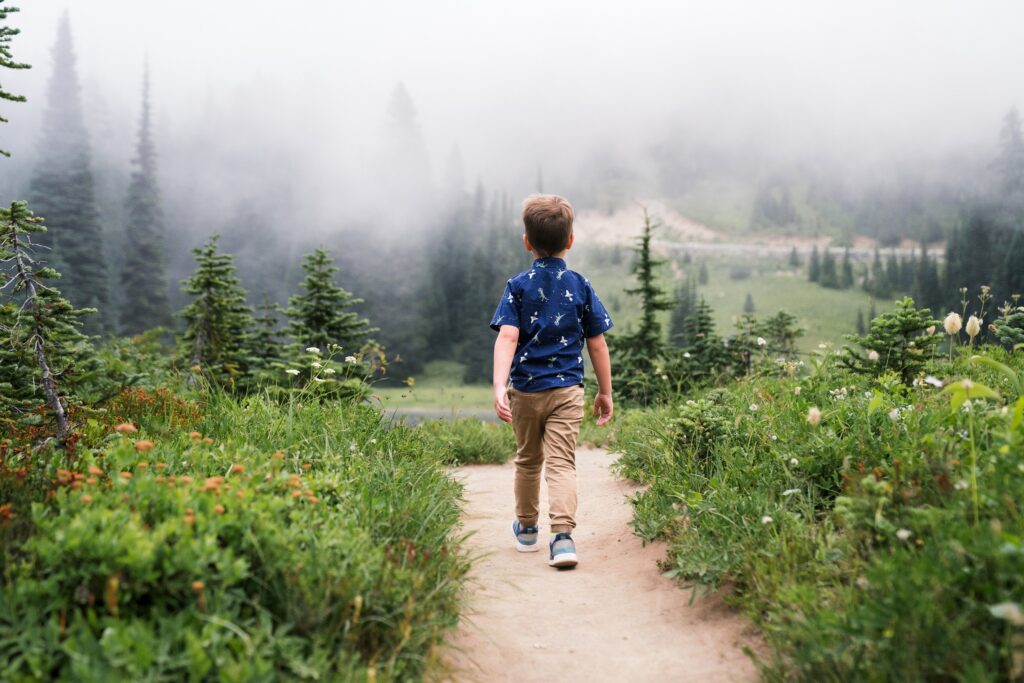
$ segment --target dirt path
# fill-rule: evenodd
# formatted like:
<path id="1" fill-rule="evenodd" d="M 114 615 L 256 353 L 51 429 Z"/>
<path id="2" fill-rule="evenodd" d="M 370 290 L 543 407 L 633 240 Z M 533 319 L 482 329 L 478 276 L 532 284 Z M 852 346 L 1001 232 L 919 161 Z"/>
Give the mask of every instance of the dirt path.
<path id="1" fill-rule="evenodd" d="M 747 623 L 713 597 L 689 604 L 690 592 L 681 590 L 661 574 L 655 563 L 666 554 L 663 544 L 643 546 L 630 529 L 631 509 L 626 496 L 637 490 L 635 486 L 614 476 L 608 469 L 616 457 L 599 450 L 579 450 L 577 460 L 580 507 L 575 538 L 581 564 L 573 571 L 558 571 L 547 566 L 547 528 L 541 530 L 542 551 L 523 554 L 514 550 L 511 533 L 513 465 L 461 467 L 455 475 L 466 484 L 466 526 L 475 533 L 469 544 L 487 556 L 475 567 L 466 617 L 452 639 L 448 660 L 458 681 L 552 681 L 597 683 L 603 681 L 756 681 L 756 670 L 739 646 L 749 634 Z M 547 520 L 546 490 L 542 490 L 541 520 Z"/>

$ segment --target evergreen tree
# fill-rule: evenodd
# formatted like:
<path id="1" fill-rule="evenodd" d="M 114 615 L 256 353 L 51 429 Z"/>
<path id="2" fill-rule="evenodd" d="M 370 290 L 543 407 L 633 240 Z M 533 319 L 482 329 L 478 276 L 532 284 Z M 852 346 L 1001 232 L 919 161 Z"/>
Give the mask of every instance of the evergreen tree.
<path id="1" fill-rule="evenodd" d="M 852 287 L 854 283 L 854 276 L 853 267 L 851 259 L 849 247 L 844 250 L 840 284 L 843 289 Z"/>
<path id="2" fill-rule="evenodd" d="M 84 122 L 69 19 L 66 13 L 60 21 L 57 40 L 53 50 L 54 70 L 49 84 L 47 109 L 44 113 L 42 143 L 39 160 L 30 184 L 30 195 L 37 212 L 46 217 L 49 226 L 48 239 L 55 264 L 66 273 L 65 288 L 74 305 L 99 309 L 99 315 L 88 320 L 85 328 L 90 334 L 107 330 L 109 287 L 100 215 L 96 200 L 91 165 L 91 154 Z"/>
<path id="3" fill-rule="evenodd" d="M 13 57 L 10 46 L 13 37 L 19 34 L 21 30 L 0 23 L 0 67 L 11 69 L 29 69 L 30 65 L 16 61 Z M 25 102 L 27 98 L 6 91 L 0 86 L 0 99 L 12 102 Z M 20 11 L 17 7 L 0 7 L 0 22 L 6 22 L 8 15 Z M 10 153 L 0 147 L 0 155 L 9 157 Z M 7 119 L 0 116 L 0 123 L 7 123 Z M 7 0 L 0 0 L 1 5 Z"/>
<path id="4" fill-rule="evenodd" d="M 914 299 L 926 307 L 934 309 L 941 306 L 942 294 L 940 287 L 938 269 L 936 261 L 929 257 L 926 243 L 922 242 L 921 247 L 921 257 L 917 263 L 917 269 L 913 291 Z"/>
<path id="5" fill-rule="evenodd" d="M 755 305 L 751 293 L 747 292 L 745 300 L 743 306 L 743 312 L 746 314 L 751 314 L 755 312 Z"/>
<path id="6" fill-rule="evenodd" d="M 885 279 L 885 273 L 880 254 L 880 249 L 876 246 L 871 268 L 871 286 L 866 288 L 871 292 L 877 296 L 886 296 L 887 292 L 884 287 Z"/>
<path id="7" fill-rule="evenodd" d="M 857 312 L 856 323 L 855 327 L 857 335 L 862 335 L 866 333 L 866 326 L 862 309 L 858 308 Z"/>
<path id="8" fill-rule="evenodd" d="M 59 279 L 60 273 L 34 257 L 33 236 L 45 232 L 41 218 L 33 215 L 26 202 L 13 202 L 9 208 L 0 209 L 0 262 L 7 267 L 0 273 L 0 288 L 11 301 L 0 301 L 0 359 L 4 367 L 0 374 L 0 405 L 14 413 L 31 411 L 40 400 L 44 401 L 55 424 L 55 436 L 61 441 L 70 431 L 68 405 L 76 382 L 94 368 L 92 349 L 87 338 L 80 332 L 81 317 L 95 311 L 74 308 L 57 288 L 46 282 Z"/>
<path id="9" fill-rule="evenodd" d="M 728 361 L 722 342 L 715 332 L 713 311 L 702 296 L 687 319 L 683 337 L 685 352 L 689 354 L 688 360 L 693 381 L 699 383 L 715 376 Z"/>
<path id="10" fill-rule="evenodd" d="M 829 249 L 825 249 L 821 265 L 820 284 L 824 287 L 836 289 L 840 286 L 839 276 L 836 259 Z"/>
<path id="11" fill-rule="evenodd" d="M 698 282 L 700 285 L 704 285 L 708 284 L 709 279 L 709 275 L 707 267 L 706 262 L 702 260 L 700 266 L 698 278 Z"/>
<path id="12" fill-rule="evenodd" d="M 884 291 L 891 293 L 900 288 L 901 278 L 900 267 L 899 262 L 894 251 L 890 251 L 889 257 L 887 257 L 885 273 L 885 284 Z"/>
<path id="13" fill-rule="evenodd" d="M 144 75 L 139 133 L 134 162 L 137 166 L 132 175 L 126 200 L 127 224 L 123 246 L 124 262 L 120 286 L 131 298 L 131 305 L 121 307 L 120 328 L 123 334 L 136 334 L 152 327 L 169 325 L 171 320 L 166 273 L 163 219 L 156 176 L 156 150 L 152 139 L 149 92 L 149 75 L 147 67 Z"/>
<path id="14" fill-rule="evenodd" d="M 869 323 L 874 320 L 877 316 L 877 312 L 876 303 L 873 297 L 870 301 L 869 307 L 868 318 L 867 322 Z"/>
<path id="15" fill-rule="evenodd" d="M 645 208 L 643 229 L 635 248 L 636 258 L 632 270 L 637 279 L 638 287 L 626 289 L 624 293 L 640 296 L 641 316 L 638 328 L 631 341 L 634 351 L 643 356 L 655 359 L 660 356 L 664 348 L 661 324 L 658 318 L 658 312 L 671 310 L 673 302 L 667 298 L 664 290 L 656 282 L 656 267 L 665 264 L 663 260 L 654 258 L 651 252 L 651 241 L 654 227 Z"/>
<path id="16" fill-rule="evenodd" d="M 670 314 L 669 329 L 669 338 L 671 343 L 677 346 L 681 344 L 684 337 L 686 320 L 695 307 L 697 299 L 697 291 L 692 279 L 687 277 L 686 283 L 677 289 L 675 295 L 675 304 Z"/>
<path id="17" fill-rule="evenodd" d="M 1024 230 L 1014 230 L 1004 257 L 1002 268 L 1002 274 L 1000 286 L 1004 296 L 1011 296 L 1015 294 L 1024 294 Z"/>
<path id="18" fill-rule="evenodd" d="M 928 335 L 926 328 L 941 323 L 932 317 L 929 309 L 916 309 L 912 299 L 907 297 L 899 301 L 894 311 L 884 313 L 873 320 L 867 335 L 846 335 L 845 338 L 862 348 L 845 347 L 840 359 L 845 366 L 855 371 L 867 374 L 880 375 L 888 371 L 898 372 L 905 383 L 910 383 L 931 359 L 935 348 L 942 340 L 942 335 Z"/>
<path id="19" fill-rule="evenodd" d="M 197 264 L 196 272 L 183 282 L 183 292 L 195 298 L 179 314 L 185 321 L 186 327 L 180 348 L 180 356 L 193 367 L 197 366 L 209 379 L 220 384 L 237 385 L 251 366 L 251 359 L 248 354 L 252 315 L 250 308 L 246 304 L 246 293 L 237 278 L 233 255 L 218 253 L 218 236 L 214 235 L 203 247 L 193 249 Z"/>
<path id="20" fill-rule="evenodd" d="M 261 304 L 257 307 L 258 315 L 254 318 L 248 354 L 252 361 L 253 366 L 262 370 L 268 370 L 283 358 L 281 342 L 279 338 L 279 319 L 281 311 L 281 306 L 270 299 L 269 293 L 265 292 Z"/>
<path id="21" fill-rule="evenodd" d="M 1012 107 L 1004 117 L 999 139 L 999 155 L 993 165 L 1000 177 L 1001 188 L 1006 195 L 1011 195 L 1024 192 L 1024 133 L 1022 127 L 1021 117 L 1016 107 Z"/>
<path id="22" fill-rule="evenodd" d="M 289 298 L 289 307 L 285 312 L 289 320 L 287 332 L 300 348 L 317 347 L 326 351 L 332 344 L 341 347 L 347 352 L 354 352 L 377 329 L 370 327 L 369 321 L 349 309 L 364 302 L 335 284 L 334 275 L 338 270 L 328 252 L 322 248 L 318 248 L 304 258 L 303 266 L 306 276 L 301 286 L 303 293 Z"/>
<path id="23" fill-rule="evenodd" d="M 810 258 L 808 272 L 808 280 L 811 282 L 820 282 L 821 276 L 821 264 L 819 251 L 817 245 L 814 245 Z"/>
<path id="24" fill-rule="evenodd" d="M 801 265 L 801 259 L 795 246 L 791 250 L 789 257 L 789 266 L 794 270 L 798 269 Z"/>

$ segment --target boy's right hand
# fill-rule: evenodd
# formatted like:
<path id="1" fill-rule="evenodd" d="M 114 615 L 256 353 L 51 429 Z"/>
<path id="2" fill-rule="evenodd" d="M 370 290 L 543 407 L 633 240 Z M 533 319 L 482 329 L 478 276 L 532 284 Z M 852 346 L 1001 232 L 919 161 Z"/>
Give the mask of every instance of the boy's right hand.
<path id="1" fill-rule="evenodd" d="M 494 397 L 494 407 L 498 418 L 504 422 L 512 422 L 512 417 L 511 410 L 508 402 L 507 389 L 504 386 L 495 388 Z"/>

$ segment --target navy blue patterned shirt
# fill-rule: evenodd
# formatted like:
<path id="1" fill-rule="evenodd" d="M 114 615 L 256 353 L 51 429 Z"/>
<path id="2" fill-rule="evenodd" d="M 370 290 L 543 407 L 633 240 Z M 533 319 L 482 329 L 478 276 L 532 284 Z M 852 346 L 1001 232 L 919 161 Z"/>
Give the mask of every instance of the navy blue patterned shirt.
<path id="1" fill-rule="evenodd" d="M 507 284 L 490 326 L 497 331 L 504 325 L 519 327 L 519 338 L 511 369 L 511 381 L 515 389 L 527 392 L 537 392 L 559 387 L 583 385 L 585 339 L 602 334 L 612 327 L 611 319 L 588 280 L 578 273 L 567 269 L 565 261 L 559 258 L 539 258 L 534 261 L 532 268 L 511 278 Z"/>

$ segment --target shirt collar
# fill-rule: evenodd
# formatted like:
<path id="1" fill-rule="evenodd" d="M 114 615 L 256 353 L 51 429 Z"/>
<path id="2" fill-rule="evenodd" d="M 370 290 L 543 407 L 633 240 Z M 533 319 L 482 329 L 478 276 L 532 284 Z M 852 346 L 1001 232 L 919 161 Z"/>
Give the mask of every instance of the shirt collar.
<path id="1" fill-rule="evenodd" d="M 564 259 L 552 257 L 544 257 L 536 259 L 533 263 L 533 268 L 539 268 L 566 269 L 566 263 Z"/>

